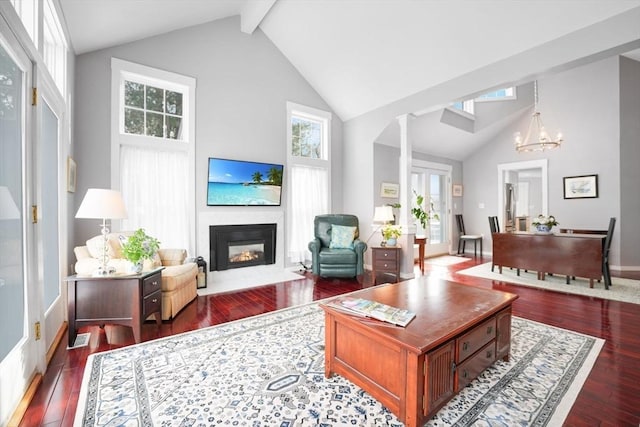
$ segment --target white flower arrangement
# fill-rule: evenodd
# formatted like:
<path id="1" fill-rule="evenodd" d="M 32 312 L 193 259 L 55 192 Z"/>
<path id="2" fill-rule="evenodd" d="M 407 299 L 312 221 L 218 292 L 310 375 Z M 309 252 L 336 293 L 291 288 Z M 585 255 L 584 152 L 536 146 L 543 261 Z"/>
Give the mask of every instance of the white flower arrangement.
<path id="1" fill-rule="evenodd" d="M 559 224 L 556 220 L 554 216 L 551 215 L 547 216 L 541 214 L 537 216 L 537 218 L 532 221 L 532 225 L 537 227 L 539 225 L 551 227 Z"/>

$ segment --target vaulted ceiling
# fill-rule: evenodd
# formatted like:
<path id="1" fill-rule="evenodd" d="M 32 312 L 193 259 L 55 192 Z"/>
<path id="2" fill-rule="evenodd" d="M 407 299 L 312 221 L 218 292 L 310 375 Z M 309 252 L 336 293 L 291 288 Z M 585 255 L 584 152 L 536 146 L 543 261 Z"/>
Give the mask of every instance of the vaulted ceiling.
<path id="1" fill-rule="evenodd" d="M 586 0 L 576 1 L 503 0 L 187 0 L 60 0 L 74 50 L 79 54 L 235 15 L 241 15 L 241 29 L 251 34 L 258 26 L 324 99 L 341 119 L 346 121 L 391 103 L 583 29 L 620 14 L 640 8 L 640 0 Z M 628 53 L 635 59 L 640 60 L 640 51 Z M 497 132 L 497 123 L 485 133 Z"/>

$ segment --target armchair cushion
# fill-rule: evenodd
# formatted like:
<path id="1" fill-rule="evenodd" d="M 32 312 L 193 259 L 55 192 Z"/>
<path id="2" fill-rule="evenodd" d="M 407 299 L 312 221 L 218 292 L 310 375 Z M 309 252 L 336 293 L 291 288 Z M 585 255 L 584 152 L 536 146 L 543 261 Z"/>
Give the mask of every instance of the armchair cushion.
<path id="1" fill-rule="evenodd" d="M 356 227 L 352 226 L 333 225 L 330 230 L 331 238 L 329 247 L 332 249 L 353 249 L 353 242 L 355 234 Z"/>

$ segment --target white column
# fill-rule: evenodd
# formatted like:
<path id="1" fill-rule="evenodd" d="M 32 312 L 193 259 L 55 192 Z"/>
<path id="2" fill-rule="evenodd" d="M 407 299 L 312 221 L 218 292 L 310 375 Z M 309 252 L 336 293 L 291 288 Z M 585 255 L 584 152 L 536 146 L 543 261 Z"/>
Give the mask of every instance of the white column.
<path id="1" fill-rule="evenodd" d="M 401 116 L 397 117 L 400 129 L 400 145 L 399 174 L 400 196 L 399 201 L 401 205 L 399 222 L 402 227 L 402 235 L 399 241 L 402 248 L 401 268 L 400 271 L 402 279 L 414 278 L 414 259 L 413 246 L 416 229 L 410 212 L 411 202 L 411 175 L 412 153 L 412 146 L 409 137 L 409 125 L 412 115 L 405 114 Z"/>

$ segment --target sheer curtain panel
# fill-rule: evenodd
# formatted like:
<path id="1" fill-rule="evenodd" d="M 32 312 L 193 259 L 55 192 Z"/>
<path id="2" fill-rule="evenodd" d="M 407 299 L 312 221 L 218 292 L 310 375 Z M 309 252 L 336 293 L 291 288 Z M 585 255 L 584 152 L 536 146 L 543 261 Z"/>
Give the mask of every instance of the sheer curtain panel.
<path id="1" fill-rule="evenodd" d="M 308 248 L 308 244 L 313 238 L 314 219 L 316 215 L 328 213 L 328 171 L 323 168 L 317 168 L 298 165 L 293 165 L 290 169 L 290 177 L 291 199 L 289 203 L 290 207 L 289 230 L 288 255 L 291 262 L 297 263 L 312 259 Z"/>
<path id="2" fill-rule="evenodd" d="M 189 250 L 193 247 L 190 244 L 188 198 L 188 157 L 186 152 L 153 150 L 125 145 L 121 147 L 121 189 L 129 217 L 123 221 L 123 230 L 135 230 L 141 227 L 160 241 L 163 248 L 183 248 Z"/>

